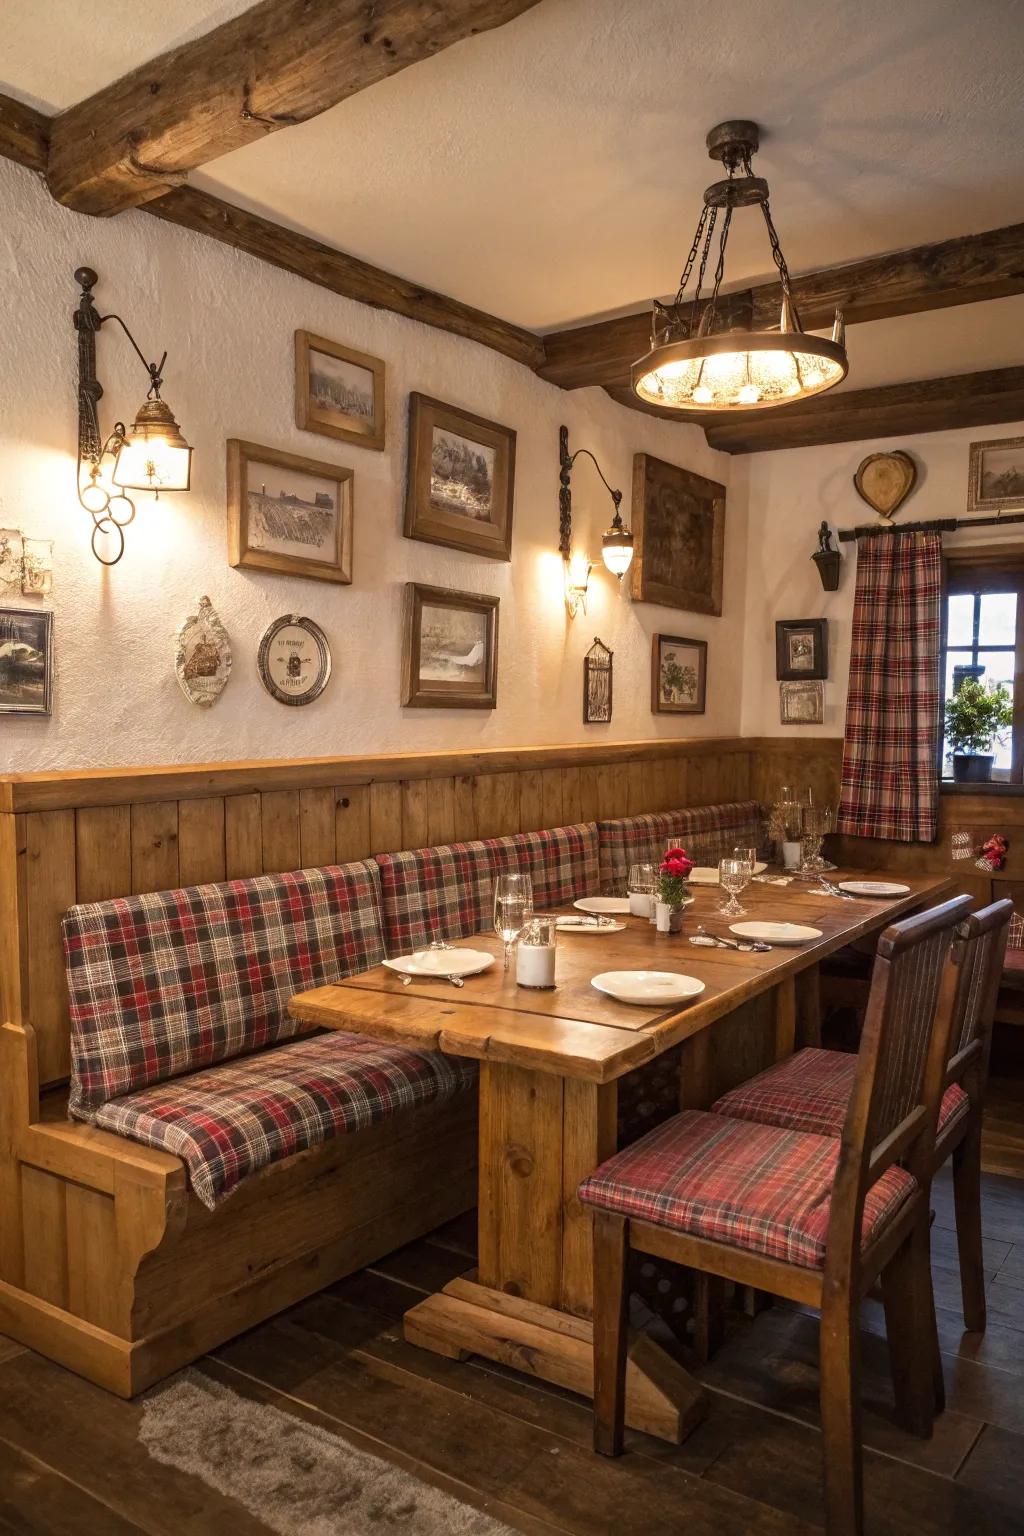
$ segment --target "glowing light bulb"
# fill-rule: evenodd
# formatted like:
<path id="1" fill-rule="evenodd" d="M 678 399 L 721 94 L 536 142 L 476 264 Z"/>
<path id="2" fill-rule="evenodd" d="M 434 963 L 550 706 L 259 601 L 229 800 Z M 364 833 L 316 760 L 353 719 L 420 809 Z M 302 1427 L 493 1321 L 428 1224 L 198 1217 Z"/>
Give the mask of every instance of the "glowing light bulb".
<path id="1" fill-rule="evenodd" d="M 687 372 L 690 365 L 686 360 L 677 360 L 664 363 L 660 366 L 658 371 L 663 378 L 668 379 L 675 379 L 680 377 Z"/>
<path id="2" fill-rule="evenodd" d="M 698 404 L 708 404 L 712 402 L 714 397 L 710 388 L 704 384 L 699 384 L 693 391 L 692 400 Z"/>
<path id="3" fill-rule="evenodd" d="M 761 396 L 761 391 L 755 384 L 749 383 L 742 386 L 737 393 L 737 400 L 743 404 L 753 404 L 760 400 Z"/>

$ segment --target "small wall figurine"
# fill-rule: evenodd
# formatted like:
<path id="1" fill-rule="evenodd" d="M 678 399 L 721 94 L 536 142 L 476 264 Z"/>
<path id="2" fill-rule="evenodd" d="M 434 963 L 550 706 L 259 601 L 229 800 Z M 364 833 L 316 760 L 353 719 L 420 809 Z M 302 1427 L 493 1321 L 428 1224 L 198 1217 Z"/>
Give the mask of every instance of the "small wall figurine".
<path id="1" fill-rule="evenodd" d="M 221 695 L 229 679 L 232 665 L 232 652 L 228 635 L 208 596 L 202 596 L 196 611 L 185 619 L 176 636 L 175 671 L 180 686 L 188 701 L 205 708 L 211 707 Z"/>
<path id="2" fill-rule="evenodd" d="M 1008 848 L 1007 839 L 1001 834 L 992 834 L 983 845 L 980 856 L 976 861 L 976 867 L 986 872 L 993 873 L 1004 869 Z"/>

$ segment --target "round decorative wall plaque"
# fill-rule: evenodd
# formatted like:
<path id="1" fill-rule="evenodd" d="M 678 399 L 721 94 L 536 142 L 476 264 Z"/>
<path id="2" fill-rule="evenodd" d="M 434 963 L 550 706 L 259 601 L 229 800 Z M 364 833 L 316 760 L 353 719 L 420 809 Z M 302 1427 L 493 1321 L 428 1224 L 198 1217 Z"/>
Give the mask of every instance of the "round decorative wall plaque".
<path id="1" fill-rule="evenodd" d="M 267 691 L 280 702 L 287 705 L 305 705 L 316 699 L 324 691 L 331 674 L 331 651 L 326 637 L 320 626 L 307 617 L 292 614 L 282 616 L 271 624 L 260 641 L 257 662 L 260 678 Z"/>

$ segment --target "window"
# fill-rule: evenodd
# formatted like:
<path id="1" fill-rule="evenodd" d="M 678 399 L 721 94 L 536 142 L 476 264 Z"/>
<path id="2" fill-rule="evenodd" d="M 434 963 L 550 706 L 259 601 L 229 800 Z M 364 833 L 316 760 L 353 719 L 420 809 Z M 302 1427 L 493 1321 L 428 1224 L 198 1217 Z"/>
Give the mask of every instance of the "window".
<path id="1" fill-rule="evenodd" d="M 947 590 L 944 604 L 941 667 L 943 702 L 953 695 L 964 677 L 1005 684 L 1014 702 L 1014 725 L 994 742 L 993 782 L 1020 783 L 1024 780 L 1024 564 L 1010 564 L 1004 556 L 951 558 L 947 564 Z M 947 741 L 942 744 L 942 778 L 952 779 L 952 761 Z M 1022 686 L 1014 687 L 1019 674 Z"/>

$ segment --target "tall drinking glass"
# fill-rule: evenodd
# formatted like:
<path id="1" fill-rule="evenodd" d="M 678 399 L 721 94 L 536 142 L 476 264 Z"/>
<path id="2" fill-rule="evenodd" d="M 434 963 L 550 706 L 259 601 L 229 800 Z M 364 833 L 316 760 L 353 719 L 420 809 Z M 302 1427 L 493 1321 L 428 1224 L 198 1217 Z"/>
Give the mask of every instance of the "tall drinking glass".
<path id="1" fill-rule="evenodd" d="M 818 875 L 836 869 L 835 865 L 822 856 L 823 838 L 833 830 L 834 820 L 832 807 L 805 805 L 802 809 L 803 859 L 800 870 L 801 875 Z"/>
<path id="2" fill-rule="evenodd" d="M 494 913 L 494 930 L 504 943 L 504 969 L 508 972 L 512 950 L 533 910 L 532 882 L 529 876 L 521 874 L 505 874 L 498 876 L 495 886 Z"/>
<path id="3" fill-rule="evenodd" d="M 721 914 L 733 917 L 745 915 L 745 910 L 737 899 L 738 895 L 747 885 L 751 878 L 751 867 L 745 859 L 723 858 L 719 864 L 719 886 L 728 893 L 729 900 L 719 908 Z"/>

